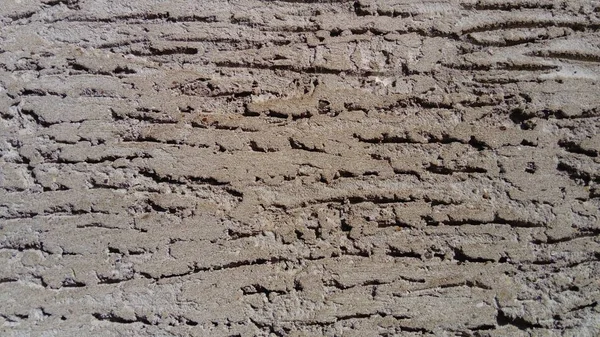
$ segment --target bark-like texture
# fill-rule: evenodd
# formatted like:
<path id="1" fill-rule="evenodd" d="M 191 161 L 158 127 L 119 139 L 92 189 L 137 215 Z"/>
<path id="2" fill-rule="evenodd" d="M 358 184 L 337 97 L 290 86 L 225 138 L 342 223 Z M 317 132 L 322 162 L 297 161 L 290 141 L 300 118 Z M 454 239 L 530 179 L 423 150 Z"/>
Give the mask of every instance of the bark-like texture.
<path id="1" fill-rule="evenodd" d="M 0 7 L 0 332 L 1 336 L 593 336 L 600 334 L 600 5 L 599 1 L 491 0 L 228 1 L 156 0 L 2 0 Z"/>

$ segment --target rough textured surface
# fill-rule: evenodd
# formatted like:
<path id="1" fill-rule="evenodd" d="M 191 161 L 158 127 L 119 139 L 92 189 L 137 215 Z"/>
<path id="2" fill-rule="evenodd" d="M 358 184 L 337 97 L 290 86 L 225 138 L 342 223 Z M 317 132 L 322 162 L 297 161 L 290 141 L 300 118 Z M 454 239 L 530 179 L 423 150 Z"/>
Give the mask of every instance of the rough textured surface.
<path id="1" fill-rule="evenodd" d="M 493 0 L 370 0 L 202 1 L 180 0 L 1 0 L 0 19 L 0 335 L 4 336 L 501 336 L 598 336 L 600 327 L 600 1 Z"/>

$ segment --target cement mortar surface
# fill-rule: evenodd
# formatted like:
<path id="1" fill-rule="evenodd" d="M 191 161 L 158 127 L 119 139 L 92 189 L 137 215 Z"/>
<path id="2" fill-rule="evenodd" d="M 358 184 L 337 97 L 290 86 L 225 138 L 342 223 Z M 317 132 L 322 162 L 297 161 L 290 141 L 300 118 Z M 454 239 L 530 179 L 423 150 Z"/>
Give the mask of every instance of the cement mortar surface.
<path id="1" fill-rule="evenodd" d="M 147 0 L 1 0 L 0 11 L 0 336 L 599 336 L 600 329 L 600 1 L 529 0 L 287 0 L 171 1 Z"/>

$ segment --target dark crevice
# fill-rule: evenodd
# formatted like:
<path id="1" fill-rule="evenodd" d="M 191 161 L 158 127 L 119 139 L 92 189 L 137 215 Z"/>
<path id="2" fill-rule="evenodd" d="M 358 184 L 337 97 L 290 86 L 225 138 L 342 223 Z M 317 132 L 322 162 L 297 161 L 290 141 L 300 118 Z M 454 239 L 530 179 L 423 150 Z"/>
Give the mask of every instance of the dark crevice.
<path id="1" fill-rule="evenodd" d="M 149 48 L 150 54 L 148 55 L 156 56 L 173 55 L 178 54 L 182 54 L 193 55 L 198 54 L 198 49 L 196 48 L 184 46 L 177 46 L 177 47 L 161 49 L 151 47 Z"/>
<path id="2" fill-rule="evenodd" d="M 313 152 L 326 153 L 326 151 L 322 149 L 318 149 L 314 147 L 310 147 L 306 145 L 300 141 L 293 138 L 289 138 L 289 143 L 292 149 L 308 151 L 309 152 Z"/>
<path id="3" fill-rule="evenodd" d="M 16 277 L 4 276 L 5 277 L 0 277 L 0 284 L 5 283 L 19 282 L 17 281 L 20 280 Z"/>
<path id="4" fill-rule="evenodd" d="M 436 174 L 449 175 L 451 175 L 455 173 L 487 173 L 487 170 L 482 168 L 474 167 L 467 167 L 455 169 L 452 169 L 447 167 L 430 164 L 426 169 L 425 167 L 426 171 Z"/>
<path id="5" fill-rule="evenodd" d="M 564 242 L 566 242 L 582 238 L 590 237 L 594 238 L 596 237 L 600 237 L 600 228 L 593 228 L 591 229 L 582 229 L 577 233 L 571 236 L 555 239 L 548 239 L 544 242 L 540 242 L 543 243 L 550 244 L 554 244 Z"/>
<path id="6" fill-rule="evenodd" d="M 582 154 L 591 157 L 598 157 L 599 151 L 600 150 L 594 149 L 586 149 L 581 147 L 581 145 L 571 141 L 562 140 L 558 142 L 558 145 L 563 148 L 568 152 L 579 154 Z"/>
<path id="7" fill-rule="evenodd" d="M 70 278 L 66 278 L 62 283 L 62 287 L 67 288 L 76 288 L 85 287 L 86 285 L 86 284 L 82 282 L 76 281 Z M 63 252 L 63 255 L 71 255 L 69 254 L 64 254 Z"/>
<path id="8" fill-rule="evenodd" d="M 511 325 L 519 329 L 524 331 L 526 330 L 540 328 L 544 328 L 541 325 L 529 322 L 521 317 L 516 316 L 512 317 L 508 315 L 501 310 L 498 310 L 497 319 L 497 325 L 502 326 Z"/>
<path id="9" fill-rule="evenodd" d="M 399 325 L 398 328 L 399 328 L 401 332 L 414 332 L 419 333 L 425 335 L 430 335 L 431 333 L 431 331 L 427 329 L 423 328 L 411 327 Z"/>
<path id="10" fill-rule="evenodd" d="M 128 281 L 133 279 L 133 274 L 131 277 L 125 278 L 111 278 L 103 276 L 99 275 L 101 276 L 97 276 L 98 280 L 99 280 L 98 284 L 116 284 Z"/>
<path id="11" fill-rule="evenodd" d="M 221 181 L 213 177 L 205 177 L 185 176 L 176 178 L 170 175 L 161 175 L 157 173 L 153 170 L 148 168 L 142 168 L 138 173 L 153 180 L 157 183 L 162 183 L 182 185 L 193 183 L 204 185 L 209 185 L 217 187 L 224 187 L 230 184 L 227 182 Z M 226 188 L 225 190 L 235 196 L 241 196 L 241 192 L 233 188 Z"/>
<path id="12" fill-rule="evenodd" d="M 57 124 L 55 123 L 51 123 L 47 122 L 44 120 L 37 114 L 32 110 L 24 109 L 22 109 L 21 112 L 25 115 L 32 117 L 36 123 L 43 127 L 49 127 L 54 124 Z"/>
<path id="13" fill-rule="evenodd" d="M 541 227 L 539 228 L 545 227 L 544 223 L 538 222 L 534 222 L 521 219 L 505 219 L 495 215 L 491 221 L 484 221 L 471 219 L 457 220 L 447 220 L 440 222 L 435 221 L 430 217 L 425 217 L 426 222 L 431 225 L 435 225 L 442 224 L 446 226 L 462 226 L 466 225 L 477 226 L 482 226 L 492 224 L 508 225 L 512 227 L 533 228 Z"/>
<path id="14" fill-rule="evenodd" d="M 535 63 L 525 64 L 518 64 L 503 62 L 496 62 L 498 63 L 488 64 L 464 63 L 444 63 L 443 66 L 450 69 L 460 70 L 467 71 L 477 71 L 488 72 L 496 70 L 513 71 L 543 71 L 554 70 L 560 67 L 556 65 L 540 64 Z"/>
<path id="15" fill-rule="evenodd" d="M 245 295 L 249 295 L 259 293 L 266 294 L 264 295 L 268 296 L 272 293 L 282 295 L 287 293 L 285 291 L 268 289 L 262 285 L 258 284 L 253 284 L 251 285 L 245 286 L 241 288 L 242 293 Z"/>
<path id="16" fill-rule="evenodd" d="M 592 303 L 580 305 L 569 309 L 569 312 L 573 312 L 583 310 L 589 308 L 594 308 L 598 306 L 598 302 L 597 301 L 593 301 Z M 576 291 L 578 291 L 577 289 Z"/>
<path id="17" fill-rule="evenodd" d="M 463 29 L 461 33 L 463 35 L 476 32 L 484 32 L 501 30 L 522 28 L 525 29 L 532 29 L 548 27 L 561 27 L 572 28 L 577 30 L 586 29 L 594 30 L 599 28 L 600 24 L 592 23 L 571 22 L 567 21 L 558 22 L 554 19 L 547 19 L 541 18 L 537 20 L 533 19 L 511 19 L 503 21 L 476 25 L 470 28 Z"/>
<path id="18" fill-rule="evenodd" d="M 559 162 L 557 166 L 557 170 L 561 172 L 565 172 L 570 179 L 581 185 L 588 186 L 591 181 L 593 181 L 596 183 L 600 183 L 600 175 L 592 176 L 590 173 L 582 171 L 570 164 L 563 162 Z"/>
<path id="19" fill-rule="evenodd" d="M 472 146 L 474 148 L 480 151 L 491 148 L 487 145 L 487 144 L 479 140 L 478 140 L 473 136 L 471 136 L 469 142 L 468 140 L 468 144 Z"/>
<path id="20" fill-rule="evenodd" d="M 266 64 L 260 63 L 242 63 L 230 61 L 219 61 L 215 62 L 215 66 L 225 68 L 241 68 L 250 69 L 273 70 L 271 71 L 280 70 L 287 71 L 306 74 L 324 74 L 341 75 L 341 74 L 353 76 L 383 76 L 388 75 L 384 72 L 368 71 L 359 70 L 355 71 L 349 70 L 341 70 L 323 67 L 322 66 L 304 67 L 297 65 Z"/>
<path id="21" fill-rule="evenodd" d="M 43 3 L 49 6 L 55 6 L 63 4 L 68 8 L 74 10 L 81 10 L 79 2 L 81 0 L 50 0 Z"/>
<path id="22" fill-rule="evenodd" d="M 462 250 L 458 248 L 453 248 L 454 254 L 454 260 L 463 263 L 469 262 L 474 263 L 479 263 L 494 262 L 494 260 L 492 259 L 488 259 L 480 257 L 474 257 L 466 255 Z"/>
<path id="23" fill-rule="evenodd" d="M 388 133 L 383 133 L 380 135 L 373 137 L 365 137 L 356 133 L 352 136 L 362 142 L 376 144 L 390 143 L 403 144 L 417 144 L 422 143 L 405 137 L 392 135 Z"/>
<path id="24" fill-rule="evenodd" d="M 252 237 L 256 237 L 262 233 L 261 231 L 256 231 L 244 232 L 236 230 L 230 228 L 230 229 L 227 230 L 227 233 L 231 240 L 235 240 Z"/>
<path id="25" fill-rule="evenodd" d="M 464 9 L 471 10 L 492 10 L 511 11 L 523 9 L 538 9 L 549 10 L 555 8 L 554 4 L 541 3 L 535 2 L 520 1 L 516 1 L 512 4 L 510 1 L 500 2 L 485 2 L 479 1 L 475 3 L 461 3 L 461 5 Z"/>
<path id="26" fill-rule="evenodd" d="M 114 315 L 116 314 L 110 313 L 93 313 L 92 316 L 98 320 L 112 322 L 110 323 L 129 324 L 138 322 L 147 325 L 152 325 L 154 324 L 147 319 L 138 316 L 137 315 L 135 319 L 128 319 L 121 317 Z"/>
<path id="27" fill-rule="evenodd" d="M 65 21 L 78 22 L 91 22 L 114 23 L 128 23 L 132 24 L 141 23 L 150 23 L 154 21 L 164 21 L 172 23 L 198 22 L 205 23 L 212 23 L 217 22 L 217 18 L 213 15 L 203 17 L 195 15 L 172 16 L 167 12 L 162 13 L 137 13 L 122 15 L 111 17 L 74 16 L 68 17 Z"/>
<path id="28" fill-rule="evenodd" d="M 199 273 L 204 272 L 232 269 L 241 267 L 250 266 L 264 265 L 269 264 L 275 264 L 283 262 L 290 261 L 291 260 L 281 257 L 273 257 L 269 258 L 260 258 L 252 260 L 245 260 L 232 262 L 221 265 L 217 265 L 208 267 L 202 267 L 196 266 L 183 273 L 163 275 L 156 277 L 144 272 L 138 273 L 143 277 L 156 280 L 167 279 L 171 278 L 182 277 Z"/>
<path id="29" fill-rule="evenodd" d="M 287 119 L 289 116 L 288 114 L 276 111 L 274 111 L 270 110 L 269 112 L 268 110 L 267 116 L 275 118 Z"/>
<path id="30" fill-rule="evenodd" d="M 389 247 L 388 251 L 387 249 L 386 251 L 386 255 L 393 257 L 411 258 L 420 259 L 422 258 L 422 255 L 418 253 L 411 250 L 412 251 L 402 251 L 396 247 Z"/>
<path id="31" fill-rule="evenodd" d="M 340 316 L 338 316 L 336 317 L 337 321 L 341 321 L 355 319 L 366 319 L 370 318 L 374 316 L 381 316 L 378 314 L 358 313 L 353 314 Z"/>
<path id="32" fill-rule="evenodd" d="M 600 61 L 600 55 L 586 53 L 573 51 L 535 51 L 528 53 L 528 55 L 547 58 L 556 58 L 566 60 L 599 63 Z"/>
<path id="33" fill-rule="evenodd" d="M 7 17 L 14 21 L 20 20 L 22 19 L 26 19 L 30 18 L 38 12 L 35 11 L 25 11 L 27 12 L 23 12 L 10 15 Z"/>

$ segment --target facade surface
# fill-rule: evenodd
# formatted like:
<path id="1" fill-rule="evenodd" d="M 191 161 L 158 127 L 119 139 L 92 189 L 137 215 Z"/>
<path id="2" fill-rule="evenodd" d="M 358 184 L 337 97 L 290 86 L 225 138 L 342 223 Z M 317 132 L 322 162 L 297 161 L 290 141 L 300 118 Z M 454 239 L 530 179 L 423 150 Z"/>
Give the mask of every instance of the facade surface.
<path id="1" fill-rule="evenodd" d="M 0 336 L 599 336 L 600 325 L 600 1 L 494 0 L 361 0 L 357 1 L 263 0 L 1 0 L 0 11 Z"/>

